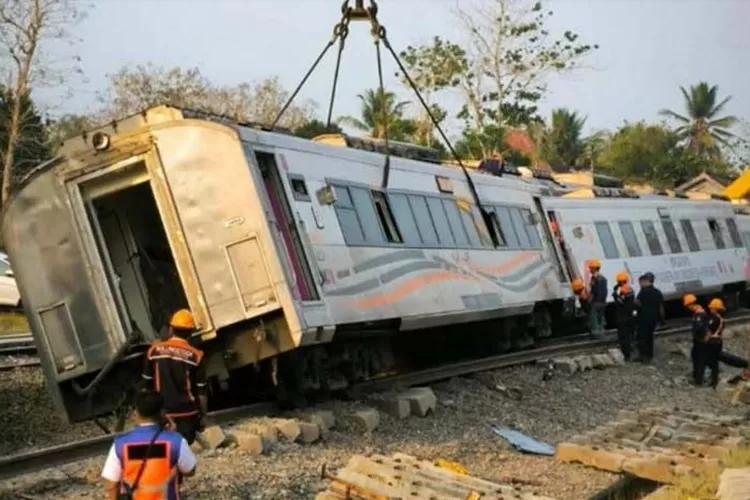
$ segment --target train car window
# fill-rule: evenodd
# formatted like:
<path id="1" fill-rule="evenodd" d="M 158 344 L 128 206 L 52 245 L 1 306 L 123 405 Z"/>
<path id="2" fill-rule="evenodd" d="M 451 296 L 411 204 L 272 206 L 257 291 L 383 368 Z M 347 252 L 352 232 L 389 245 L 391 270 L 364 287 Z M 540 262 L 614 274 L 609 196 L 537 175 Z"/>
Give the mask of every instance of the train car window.
<path id="1" fill-rule="evenodd" d="M 619 251 L 616 245 L 610 226 L 609 222 L 600 221 L 594 223 L 598 234 L 601 245 L 604 251 L 605 257 L 608 259 L 615 259 L 619 258 Z"/>
<path id="2" fill-rule="evenodd" d="M 717 249 L 723 249 L 726 247 L 721 230 L 721 228 L 718 223 L 715 219 L 708 219 L 708 225 Z"/>
<path id="3" fill-rule="evenodd" d="M 519 241 L 520 248 L 532 248 L 531 241 L 526 230 L 526 224 L 521 213 L 520 209 L 516 208 L 510 209 L 513 226 Z"/>
<path id="4" fill-rule="evenodd" d="M 389 205 L 383 193 L 378 191 L 373 191 L 371 192 L 376 212 L 387 241 L 393 243 L 402 243 L 403 241 Z"/>
<path id="5" fill-rule="evenodd" d="M 417 223 L 417 227 L 422 243 L 434 246 L 438 244 L 437 234 L 424 197 L 423 196 L 409 195 L 408 199 Z"/>
<path id="6" fill-rule="evenodd" d="M 632 224 L 630 221 L 620 221 L 619 224 L 620 231 L 624 240 L 629 257 L 640 257 L 643 255 Z"/>
<path id="7" fill-rule="evenodd" d="M 532 212 L 527 209 L 522 209 L 521 212 L 523 216 L 524 221 L 526 225 L 526 231 L 530 240 L 532 248 L 542 248 L 541 240 L 537 226 L 534 222 L 532 216 Z"/>
<path id="8" fill-rule="evenodd" d="M 658 238 L 658 234 L 652 221 L 643 220 L 645 221 L 641 221 L 641 227 L 644 233 L 651 255 L 661 255 L 664 253 L 660 242 Z"/>
<path id="9" fill-rule="evenodd" d="M 370 190 L 365 188 L 349 186 L 349 190 L 353 203 L 355 209 L 360 221 L 364 235 L 366 243 L 385 243 L 385 236 L 378 219 L 377 213 L 375 209 Z"/>
<path id="10" fill-rule="evenodd" d="M 455 202 L 450 199 L 441 199 L 440 201 L 442 204 L 447 215 L 449 226 L 453 234 L 455 241 L 458 246 L 468 246 L 470 245 L 468 236 L 461 219 L 461 215 Z"/>
<path id="11" fill-rule="evenodd" d="M 455 247 L 456 243 L 451 230 L 447 216 L 443 207 L 442 199 L 430 197 L 426 198 L 429 211 L 435 226 L 439 241 L 442 246 L 451 247 Z"/>
<path id="12" fill-rule="evenodd" d="M 335 193 L 336 199 L 334 207 L 345 242 L 349 245 L 356 245 L 364 243 L 365 237 L 358 215 L 354 207 L 348 188 L 344 186 L 336 185 L 332 185 Z"/>
<path id="13" fill-rule="evenodd" d="M 750 253 L 750 232 L 743 232 L 742 235 L 743 240 L 745 245 L 745 247 Z"/>
<path id="14" fill-rule="evenodd" d="M 408 245 L 419 245 L 421 243 L 414 215 L 406 195 L 402 194 L 398 194 L 388 193 L 387 196 L 391 210 L 397 226 L 400 231 L 404 243 Z"/>
<path id="15" fill-rule="evenodd" d="M 700 247 L 698 239 L 696 235 L 691 221 L 687 219 L 682 219 L 680 222 L 682 228 L 685 235 L 689 250 L 692 252 L 700 252 Z"/>
<path id="16" fill-rule="evenodd" d="M 497 234 L 502 236 L 508 248 L 513 249 L 519 248 L 519 240 L 511 220 L 511 216 L 508 207 L 496 207 L 496 218 L 499 223 L 500 230 Z"/>
<path id="17" fill-rule="evenodd" d="M 662 218 L 661 220 L 663 228 L 665 232 L 668 244 L 672 253 L 682 253 L 681 245 L 675 228 L 673 223 L 670 219 L 666 218 Z"/>
<path id="18" fill-rule="evenodd" d="M 743 245 L 742 239 L 739 233 L 735 220 L 731 218 L 727 218 L 726 222 L 733 245 L 736 248 L 741 248 Z"/>
<path id="19" fill-rule="evenodd" d="M 306 184 L 304 180 L 304 177 L 298 174 L 294 174 L 290 173 L 287 177 L 290 183 L 291 190 L 294 198 L 297 201 L 310 202 L 311 200 Z"/>

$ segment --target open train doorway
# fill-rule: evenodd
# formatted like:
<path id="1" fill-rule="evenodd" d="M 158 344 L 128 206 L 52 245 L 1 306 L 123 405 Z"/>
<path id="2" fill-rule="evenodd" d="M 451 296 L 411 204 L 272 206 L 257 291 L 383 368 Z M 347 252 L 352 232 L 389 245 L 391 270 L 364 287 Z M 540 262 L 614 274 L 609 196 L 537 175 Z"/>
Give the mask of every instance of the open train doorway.
<path id="1" fill-rule="evenodd" d="M 147 340 L 157 337 L 173 311 L 189 307 L 175 261 L 148 177 L 144 177 L 118 190 L 105 190 L 96 185 L 85 186 L 83 191 L 87 212 L 99 252 L 107 274 L 123 325 L 129 333 L 137 329 Z"/>

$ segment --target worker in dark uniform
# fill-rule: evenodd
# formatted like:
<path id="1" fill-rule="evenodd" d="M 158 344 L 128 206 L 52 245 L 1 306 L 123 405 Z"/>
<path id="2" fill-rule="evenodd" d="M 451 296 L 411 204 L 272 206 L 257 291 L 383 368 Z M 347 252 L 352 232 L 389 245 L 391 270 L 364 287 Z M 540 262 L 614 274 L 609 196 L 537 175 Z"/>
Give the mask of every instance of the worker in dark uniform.
<path id="1" fill-rule="evenodd" d="M 167 339 L 155 342 L 147 352 L 143 376 L 144 388 L 153 390 L 161 394 L 164 399 L 165 416 L 169 424 L 184 437 L 189 444 L 193 444 L 197 433 L 203 429 L 207 410 L 207 399 L 206 392 L 207 384 L 203 362 L 203 352 L 190 345 L 187 339 L 196 328 L 192 313 L 186 308 L 173 313 L 169 323 L 169 335 Z"/>
<path id="2" fill-rule="evenodd" d="M 600 272 L 601 265 L 598 260 L 593 259 L 588 262 L 591 278 L 589 290 L 589 300 L 590 304 L 589 319 L 589 326 L 592 337 L 597 338 L 601 336 L 604 332 L 605 322 L 605 314 L 606 302 L 608 291 L 607 280 Z"/>
<path id="3" fill-rule="evenodd" d="M 619 346 L 622 353 L 626 361 L 630 360 L 632 349 L 632 345 L 635 326 L 635 295 L 632 287 L 628 284 L 629 278 L 627 272 L 618 272 L 616 276 L 617 283 L 614 287 L 612 295 L 615 303 Z"/>
<path id="4" fill-rule="evenodd" d="M 652 360 L 654 352 L 654 334 L 657 324 L 664 321 L 664 309 L 663 305 L 664 301 L 662 293 L 654 285 L 654 277 L 653 273 L 647 272 L 639 278 L 640 290 L 636 298 L 637 318 L 637 328 L 639 359 L 640 362 L 648 363 Z"/>
<path id="5" fill-rule="evenodd" d="M 695 295 L 691 294 L 686 294 L 683 298 L 683 305 L 693 314 L 691 323 L 692 343 L 691 355 L 692 367 L 692 378 L 693 384 L 698 386 L 702 385 L 706 365 L 705 360 L 705 340 L 708 329 L 708 315 L 703 307 L 699 304 Z"/>
<path id="6" fill-rule="evenodd" d="M 724 322 L 723 315 L 725 308 L 722 299 L 715 298 L 708 304 L 709 313 L 707 334 L 705 338 L 705 355 L 703 358 L 705 364 L 711 371 L 711 387 L 716 388 L 719 381 L 719 362 L 721 353 L 723 346 L 723 340 Z M 700 381 L 702 383 L 704 368 L 701 366 Z"/>

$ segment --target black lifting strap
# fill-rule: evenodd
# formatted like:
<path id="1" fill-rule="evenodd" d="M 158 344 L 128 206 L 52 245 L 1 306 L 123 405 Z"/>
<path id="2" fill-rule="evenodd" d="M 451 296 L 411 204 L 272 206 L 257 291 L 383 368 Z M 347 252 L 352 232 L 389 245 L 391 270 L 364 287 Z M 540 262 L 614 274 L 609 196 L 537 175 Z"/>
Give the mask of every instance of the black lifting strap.
<path id="1" fill-rule="evenodd" d="M 380 45 L 381 40 L 395 61 L 437 130 L 464 174 L 474 201 L 483 217 L 484 222 L 490 235 L 494 234 L 486 218 L 486 213 L 482 206 L 473 181 L 469 173 L 409 74 L 387 38 L 386 30 L 377 20 L 378 7 L 375 0 L 370 0 L 370 6 L 364 9 L 364 0 L 355 0 L 355 7 L 349 7 L 349 0 L 344 0 L 341 7 L 342 15 L 341 21 L 334 27 L 333 36 L 326 45 L 278 114 L 273 122 L 272 127 L 276 125 L 327 52 L 335 43 L 338 38 L 340 43 L 329 105 L 327 121 L 327 127 L 330 127 L 340 67 L 341 57 L 349 31 L 348 26 L 351 20 L 370 20 L 371 33 L 374 38 L 378 68 L 379 88 L 382 97 L 385 96 Z M 383 137 L 386 151 L 381 188 L 386 189 L 388 185 L 390 169 L 390 150 L 388 134 L 388 126 L 387 103 L 383 97 L 381 101 L 382 106 L 381 111 L 386 124 Z"/>
<path id="2" fill-rule="evenodd" d="M 480 213 L 485 214 L 481 204 L 479 196 L 476 190 L 475 184 L 456 151 L 429 107 L 395 51 L 389 41 L 384 27 L 379 26 L 377 35 L 378 39 L 382 40 L 384 45 L 394 59 L 403 75 L 416 95 L 429 117 L 432 123 L 437 130 L 464 174 L 474 201 Z M 387 170 L 384 174 L 384 188 L 387 184 Z M 490 230 L 487 234 L 493 234 Z M 380 58 L 379 52 L 378 50 L 378 58 Z M 382 75 L 381 77 L 381 87 L 382 85 Z"/>

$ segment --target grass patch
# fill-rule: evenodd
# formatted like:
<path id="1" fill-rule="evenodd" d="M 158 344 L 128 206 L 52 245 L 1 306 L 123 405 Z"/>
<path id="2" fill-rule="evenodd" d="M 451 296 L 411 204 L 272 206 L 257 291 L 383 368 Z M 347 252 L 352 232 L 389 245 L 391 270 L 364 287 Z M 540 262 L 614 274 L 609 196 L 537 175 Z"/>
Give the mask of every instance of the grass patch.
<path id="1" fill-rule="evenodd" d="M 696 475 L 685 476 L 676 484 L 666 488 L 663 493 L 657 496 L 653 496 L 653 500 L 695 500 L 714 499 L 719 485 L 719 479 L 722 469 L 727 468 L 743 468 L 750 467 L 750 446 L 735 449 L 722 464 L 721 469 L 707 469 Z"/>
<path id="2" fill-rule="evenodd" d="M 0 335 L 6 334 L 23 333 L 29 332 L 30 330 L 26 317 L 23 313 L 17 312 L 0 311 Z"/>

